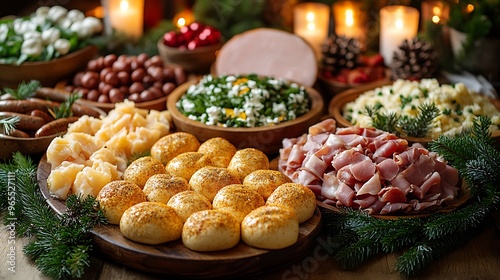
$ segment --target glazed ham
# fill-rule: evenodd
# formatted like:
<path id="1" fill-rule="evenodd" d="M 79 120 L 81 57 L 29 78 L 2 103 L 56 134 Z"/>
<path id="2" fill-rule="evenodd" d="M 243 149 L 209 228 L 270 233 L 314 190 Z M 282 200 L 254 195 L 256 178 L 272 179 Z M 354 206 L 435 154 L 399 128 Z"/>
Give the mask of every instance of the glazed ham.
<path id="1" fill-rule="evenodd" d="M 419 213 L 447 206 L 446 202 L 456 199 L 459 191 L 459 172 L 436 154 L 419 144 L 410 145 L 405 139 L 398 138 L 396 135 L 372 128 L 349 127 L 337 128 L 334 119 L 327 119 L 310 127 L 308 133 L 296 138 L 284 139 L 279 158 L 278 169 L 294 181 L 309 187 L 323 203 L 335 206 L 345 206 L 363 210 L 371 214 Z"/>

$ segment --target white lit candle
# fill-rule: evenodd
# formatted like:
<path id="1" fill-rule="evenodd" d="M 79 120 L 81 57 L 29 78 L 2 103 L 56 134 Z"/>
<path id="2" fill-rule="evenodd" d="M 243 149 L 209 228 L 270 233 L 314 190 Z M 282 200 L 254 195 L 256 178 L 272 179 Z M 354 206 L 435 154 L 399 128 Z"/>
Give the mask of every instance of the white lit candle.
<path id="1" fill-rule="evenodd" d="M 410 40 L 416 36 L 418 31 L 419 13 L 417 9 L 407 6 L 392 5 L 383 7 L 380 11 L 380 20 L 381 24 L 380 33 L 380 52 L 384 59 L 385 64 L 389 66 L 392 61 L 393 55 L 401 43 L 406 39 Z"/>
<path id="2" fill-rule="evenodd" d="M 300 3 L 294 6 L 294 33 L 307 41 L 311 46 L 315 52 L 318 59 L 321 57 L 321 44 L 325 41 L 328 36 L 329 22 L 329 6 L 322 3 L 314 3 Z"/>
<path id="3" fill-rule="evenodd" d="M 134 39 L 137 39 L 141 37 L 143 33 L 144 3 L 144 0 L 108 0 L 108 6 L 109 20 L 112 28 L 118 32 L 126 35 Z"/>
<path id="4" fill-rule="evenodd" d="M 363 18 L 361 6 L 361 2 L 339 1 L 334 3 L 332 7 L 335 27 L 335 33 L 340 36 L 341 35 L 352 38 L 357 38 L 360 42 L 364 41 L 363 23 L 364 19 Z"/>

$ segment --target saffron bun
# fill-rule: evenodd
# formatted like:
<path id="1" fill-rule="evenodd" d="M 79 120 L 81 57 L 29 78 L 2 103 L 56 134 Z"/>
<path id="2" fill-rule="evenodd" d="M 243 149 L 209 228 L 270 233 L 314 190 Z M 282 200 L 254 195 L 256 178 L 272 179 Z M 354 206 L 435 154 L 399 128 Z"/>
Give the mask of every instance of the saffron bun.
<path id="1" fill-rule="evenodd" d="M 152 176 L 147 180 L 145 185 L 143 191 L 146 196 L 147 200 L 153 202 L 160 202 L 166 204 L 170 199 L 174 195 L 180 192 L 185 191 L 190 189 L 189 183 L 186 179 L 177 176 L 173 176 L 169 174 L 157 174 Z"/>
<path id="2" fill-rule="evenodd" d="M 234 155 L 238 149 L 234 145 L 225 138 L 221 137 L 213 137 L 201 143 L 200 147 L 198 148 L 198 152 L 204 153 L 211 159 L 213 166 L 220 167 L 227 167 L 231 159 Z"/>
<path id="3" fill-rule="evenodd" d="M 128 208 L 138 203 L 144 202 L 146 201 L 146 197 L 142 189 L 136 184 L 130 181 L 124 180 L 116 180 L 108 183 L 100 190 L 96 197 L 96 198 L 109 224 L 118 225 L 123 214 Z"/>
<path id="4" fill-rule="evenodd" d="M 240 240 L 240 224 L 232 215 L 227 212 L 216 210 L 204 210 L 192 214 L 185 222 L 182 231 L 182 240 L 184 245 L 191 250 L 203 252 L 224 250 L 229 249 L 237 245 Z"/>
<path id="5" fill-rule="evenodd" d="M 119 223 L 121 233 L 130 240 L 146 244 L 154 245 L 164 243 L 181 238 L 183 223 L 182 221 L 173 208 L 163 203 L 153 202 L 143 202 L 132 206 L 125 211 Z"/>
<path id="6" fill-rule="evenodd" d="M 213 200 L 212 205 L 213 209 L 216 209 L 226 211 L 233 215 L 240 223 L 243 220 L 245 216 L 253 210 L 266 204 L 262 196 L 257 192 L 248 188 L 241 184 L 232 184 L 224 187 L 216 194 Z"/>
<path id="7" fill-rule="evenodd" d="M 193 173 L 202 167 L 207 166 L 211 166 L 212 162 L 208 155 L 200 152 L 185 152 L 174 157 L 166 164 L 165 168 L 168 173 L 177 176 L 181 177 L 189 181 Z"/>
<path id="8" fill-rule="evenodd" d="M 209 166 L 205 166 L 196 171 L 191 177 L 189 184 L 192 190 L 205 196 L 212 203 L 213 200 L 218 191 L 224 187 L 231 184 L 240 184 L 241 182 L 239 178 L 232 173 L 226 168 Z"/>
<path id="9" fill-rule="evenodd" d="M 123 179 L 129 181 L 136 183 L 139 187 L 143 188 L 146 182 L 152 175 L 166 173 L 165 167 L 161 161 L 150 156 L 143 156 L 145 157 L 140 157 L 136 159 L 129 164 L 125 170 L 123 174 Z"/>
<path id="10" fill-rule="evenodd" d="M 250 246 L 265 249 L 280 249 L 285 248 L 294 244 L 297 242 L 299 234 L 299 223 L 295 211 L 287 206 L 281 205 L 264 205 L 250 212 L 243 220 L 241 224 L 241 238 L 243 242 Z"/>
<path id="11" fill-rule="evenodd" d="M 316 204 L 316 199 L 315 195 L 313 191 L 307 187 L 301 184 L 295 183 L 286 183 L 277 187 L 273 193 L 269 196 L 266 202 L 267 205 L 285 205 L 290 207 L 296 211 L 297 216 L 299 223 L 303 223 L 313 216 L 315 210 Z"/>
<path id="12" fill-rule="evenodd" d="M 254 190 L 260 194 L 266 201 L 268 198 L 277 187 L 285 183 L 290 183 L 293 181 L 287 176 L 278 170 L 266 169 L 268 170 L 263 169 L 261 170 L 256 170 L 247 175 L 244 179 L 242 184 L 248 188 Z"/>
<path id="13" fill-rule="evenodd" d="M 266 154 L 258 149 L 252 148 L 244 148 L 239 150 L 234 154 L 229 163 L 227 169 L 236 176 L 237 176 L 242 182 L 247 175 L 256 170 L 263 169 L 269 169 L 270 163 L 268 158 Z"/>
<path id="14" fill-rule="evenodd" d="M 212 205 L 208 199 L 204 196 L 198 193 L 191 190 L 186 190 L 173 195 L 167 203 L 167 205 L 173 208 L 184 223 L 193 213 L 198 212 L 204 210 L 212 210 Z"/>
<path id="15" fill-rule="evenodd" d="M 196 137 L 190 133 L 184 132 L 179 131 L 165 135 L 154 143 L 150 150 L 151 156 L 161 161 L 165 165 L 173 158 L 176 156 L 186 152 L 193 152 L 198 150 L 200 143 Z"/>

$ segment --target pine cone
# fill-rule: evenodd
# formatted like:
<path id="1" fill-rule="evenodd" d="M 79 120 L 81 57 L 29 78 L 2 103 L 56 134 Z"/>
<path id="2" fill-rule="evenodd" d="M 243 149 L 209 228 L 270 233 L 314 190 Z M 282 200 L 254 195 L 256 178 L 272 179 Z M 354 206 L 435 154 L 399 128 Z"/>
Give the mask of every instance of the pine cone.
<path id="1" fill-rule="evenodd" d="M 419 80 L 425 78 L 430 78 L 434 76 L 438 70 L 437 59 L 437 53 L 430 43 L 416 37 L 411 40 L 404 40 L 403 42 L 394 53 L 392 62 L 390 66 L 392 73 L 392 79 L 395 80 L 400 79 Z"/>
<path id="2" fill-rule="evenodd" d="M 358 40 L 354 38 L 350 38 L 345 36 L 338 36 L 333 34 L 322 43 L 321 47 L 321 51 L 322 55 L 320 63 L 324 71 L 326 71 L 334 74 L 338 72 L 343 69 L 352 69 L 356 68 L 359 64 L 359 58 L 361 50 L 360 44 Z"/>

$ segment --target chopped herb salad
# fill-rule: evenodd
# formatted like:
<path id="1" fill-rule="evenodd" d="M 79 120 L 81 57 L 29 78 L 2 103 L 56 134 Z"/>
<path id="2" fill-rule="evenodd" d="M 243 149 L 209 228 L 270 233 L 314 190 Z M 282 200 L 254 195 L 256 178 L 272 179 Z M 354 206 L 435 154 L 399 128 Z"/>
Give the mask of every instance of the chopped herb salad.
<path id="1" fill-rule="evenodd" d="M 253 74 L 247 75 L 222 75 L 218 76 L 210 75 L 204 75 L 197 84 L 191 85 L 183 96 L 177 102 L 176 106 L 182 113 L 191 119 L 210 125 L 226 127 L 257 127 L 274 125 L 294 119 L 307 113 L 311 107 L 311 100 L 305 87 L 284 79 L 268 77 L 263 77 Z"/>

